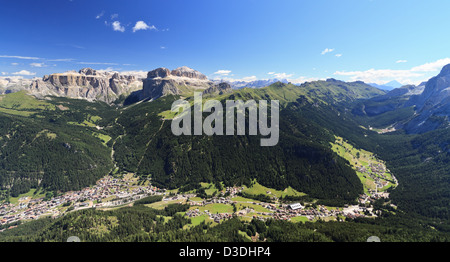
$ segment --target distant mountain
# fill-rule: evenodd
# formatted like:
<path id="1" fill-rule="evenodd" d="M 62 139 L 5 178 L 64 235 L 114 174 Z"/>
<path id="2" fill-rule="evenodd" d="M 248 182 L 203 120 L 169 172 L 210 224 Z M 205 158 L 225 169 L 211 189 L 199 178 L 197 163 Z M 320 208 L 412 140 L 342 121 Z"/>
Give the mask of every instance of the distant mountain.
<path id="1" fill-rule="evenodd" d="M 127 95 L 134 91 L 142 88 L 142 75 L 136 74 L 130 74 L 126 75 L 115 72 L 98 71 L 90 68 L 85 68 L 78 71 L 72 71 L 47 75 L 40 79 L 32 81 L 29 87 L 25 88 L 37 97 L 43 97 L 48 95 L 84 99 L 91 101 L 95 100 L 110 103 L 116 100 L 122 95 Z"/>
<path id="2" fill-rule="evenodd" d="M 445 66 L 437 76 L 432 78 L 425 84 L 423 92 L 417 95 L 412 95 L 407 105 L 414 105 L 416 108 L 416 116 L 403 127 L 410 133 L 422 133 L 439 128 L 448 128 L 450 125 L 449 116 L 450 118 L 450 64 Z"/>
<path id="3" fill-rule="evenodd" d="M 31 84 L 33 80 L 31 79 L 27 79 L 17 76 L 13 76 L 15 77 L 0 77 L 0 94 L 4 94 L 13 93 L 22 90 L 26 88 Z"/>
<path id="4" fill-rule="evenodd" d="M 386 84 L 380 85 L 373 83 L 369 83 L 369 85 L 370 85 L 377 88 L 384 90 L 388 90 L 388 91 L 392 90 L 396 88 L 399 88 L 403 86 L 402 84 L 395 80 L 394 80 L 387 83 Z"/>
<path id="5" fill-rule="evenodd" d="M 450 64 L 443 68 L 439 75 L 430 79 L 428 82 L 424 82 L 417 86 L 411 85 L 404 86 L 393 90 L 386 94 L 360 103 L 352 110 L 355 114 L 378 118 L 385 118 L 385 120 L 377 123 L 387 125 L 393 125 L 398 129 L 403 129 L 408 133 L 423 133 L 440 128 L 447 128 L 450 124 L 449 120 L 450 114 Z M 386 117 L 387 113 L 396 120 L 390 123 Z"/>
<path id="6" fill-rule="evenodd" d="M 318 96 L 323 99 L 329 103 L 348 102 L 352 102 L 361 99 L 369 99 L 377 96 L 384 95 L 386 92 L 366 84 L 360 81 L 352 82 L 346 82 L 330 78 L 325 81 L 324 80 L 303 83 L 299 87 L 308 89 L 309 94 Z"/>
<path id="7" fill-rule="evenodd" d="M 260 88 L 265 87 L 277 82 L 288 83 L 288 80 L 284 79 L 278 79 L 274 78 L 276 79 L 261 80 L 249 81 L 236 81 L 216 80 L 212 80 L 216 83 L 219 83 L 224 82 L 229 83 L 233 89 L 239 89 L 247 87 L 250 88 Z"/>
<path id="8" fill-rule="evenodd" d="M 221 95 L 227 93 L 232 93 L 233 91 L 233 90 L 230 85 L 231 84 L 225 83 L 220 83 L 218 84 L 213 86 L 204 91 L 203 92 L 204 95 Z"/>
<path id="9" fill-rule="evenodd" d="M 231 88 L 229 84 L 223 83 L 216 84 L 215 82 L 211 81 L 203 74 L 195 70 L 185 66 L 172 70 L 172 71 L 166 68 L 158 68 L 147 73 L 147 78 L 143 78 L 143 88 L 134 92 L 125 100 L 124 104 L 127 105 L 139 101 L 147 99 L 157 99 L 157 98 L 169 95 L 188 95 L 195 91 L 203 92 L 206 94 L 220 94 L 228 92 L 231 92 Z"/>

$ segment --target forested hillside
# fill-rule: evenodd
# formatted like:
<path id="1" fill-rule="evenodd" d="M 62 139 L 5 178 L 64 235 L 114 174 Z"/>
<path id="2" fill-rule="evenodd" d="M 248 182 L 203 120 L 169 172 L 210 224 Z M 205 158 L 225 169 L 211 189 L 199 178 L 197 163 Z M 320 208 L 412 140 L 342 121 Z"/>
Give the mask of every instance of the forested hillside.
<path id="1" fill-rule="evenodd" d="M 97 129 L 95 125 L 102 125 L 110 113 L 115 114 L 112 108 L 102 103 L 90 103 L 86 101 L 61 98 L 45 101 L 38 100 L 21 92 L 0 97 L 0 189 L 3 200 L 9 196 L 16 197 L 20 194 L 28 192 L 32 188 L 40 188 L 50 191 L 59 191 L 78 190 L 94 183 L 110 171 L 112 167 L 112 162 L 110 156 L 110 149 L 105 145 L 109 137 L 105 131 Z"/>
<path id="2" fill-rule="evenodd" d="M 131 172 L 151 180 L 155 186 L 172 189 L 189 190 L 199 187 L 200 182 L 227 185 L 250 185 L 254 180 L 266 187 L 281 190 L 290 187 L 307 194 L 308 199 L 315 198 L 322 203 L 339 206 L 353 202 L 363 191 L 362 184 L 348 163 L 331 150 L 330 143 L 338 136 L 345 138 L 349 143 L 377 154 L 387 165 L 399 180 L 399 186 L 391 192 L 391 202 L 375 204 L 377 209 L 383 210 L 382 218 L 375 220 L 357 220 L 349 224 L 333 223 L 295 224 L 268 220 L 263 227 L 257 221 L 249 223 L 231 219 L 214 227 L 204 224 L 197 227 L 190 226 L 190 220 L 175 214 L 183 211 L 184 206 L 177 206 L 161 211 L 146 208 L 140 205 L 134 208 L 107 212 L 88 210 L 74 213 L 56 220 L 46 219 L 19 226 L 16 230 L 7 230 L 0 236 L 3 241 L 37 241 L 50 240 L 61 241 L 60 228 L 73 228 L 66 233 L 85 237 L 89 241 L 175 241 L 247 241 L 252 234 L 257 232 L 268 241 L 354 241 L 363 241 L 366 234 L 377 235 L 393 241 L 422 241 L 445 240 L 448 229 L 449 207 L 448 172 L 448 130 L 442 130 L 420 135 L 405 135 L 401 131 L 383 134 L 370 130 L 367 125 L 372 120 L 352 114 L 352 109 L 362 96 L 371 97 L 375 93 L 352 93 L 340 92 L 328 93 L 334 80 L 298 87 L 293 85 L 277 83 L 262 89 L 244 89 L 216 97 L 223 102 L 228 99 L 281 100 L 280 141 L 276 147 L 260 147 L 261 136 L 174 136 L 170 128 L 171 114 L 167 112 L 178 97 L 166 96 L 151 102 L 141 102 L 120 109 L 106 104 L 62 98 L 38 100 L 23 93 L 9 94 L 0 101 L 1 118 L 0 183 L 4 200 L 37 188 L 42 192 L 76 190 L 93 184 L 100 178 L 111 172 L 115 174 Z M 338 83 L 337 90 L 352 89 L 354 84 Z M 104 228 L 97 234 L 91 234 L 93 226 L 97 227 Z M 398 211 L 388 207 L 390 203 L 398 204 Z M 365 90 L 365 86 L 357 83 L 356 90 Z M 205 229 L 207 234 L 196 234 Z M 379 121 L 390 122 L 387 117 Z"/>
<path id="3" fill-rule="evenodd" d="M 171 104 L 176 98 L 166 97 L 150 103 L 139 104 L 123 111 L 117 121 L 124 133 L 116 142 L 114 146 L 115 155 L 118 166 L 127 171 L 136 172 L 141 176 L 150 176 L 154 184 L 164 187 L 175 188 L 207 182 L 222 181 L 228 186 L 239 185 L 249 185 L 254 178 L 265 186 L 277 189 L 284 189 L 290 186 L 313 197 L 323 199 L 342 206 L 345 202 L 354 201 L 362 191 L 362 186 L 355 173 L 345 160 L 335 154 L 330 148 L 329 143 L 334 141 L 333 131 L 322 125 L 331 120 L 339 123 L 339 113 L 330 103 L 344 105 L 361 97 L 369 97 L 381 92 L 374 88 L 358 83 L 349 84 L 334 80 L 301 86 L 277 83 L 262 89 L 244 89 L 216 98 L 222 100 L 279 100 L 282 105 L 280 116 L 280 143 L 274 147 L 260 147 L 260 136 L 173 136 L 170 126 L 170 119 L 164 120 L 164 114 L 158 114 L 169 109 Z M 337 85 L 332 94 L 330 91 L 333 84 Z"/>

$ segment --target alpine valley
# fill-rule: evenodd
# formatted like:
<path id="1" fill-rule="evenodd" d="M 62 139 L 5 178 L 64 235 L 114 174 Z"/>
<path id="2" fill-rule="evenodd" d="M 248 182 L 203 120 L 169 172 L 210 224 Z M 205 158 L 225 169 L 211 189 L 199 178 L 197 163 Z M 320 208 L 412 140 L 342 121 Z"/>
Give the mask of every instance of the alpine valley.
<path id="1" fill-rule="evenodd" d="M 266 242 L 310 241 L 365 242 L 369 236 L 377 236 L 384 241 L 450 241 L 450 122 L 450 65 L 446 65 L 440 74 L 417 86 L 404 86 L 387 91 L 362 82 L 347 82 L 331 79 L 295 85 L 286 81 L 250 82 L 226 82 L 209 80 L 204 74 L 185 66 L 174 69 L 159 68 L 146 73 L 119 73 L 86 68 L 76 71 L 47 75 L 40 79 L 2 79 L 0 101 L 0 241 L 64 241 L 71 236 L 77 236 L 83 241 L 196 241 L 243 241 Z M 279 143 L 272 147 L 260 147 L 261 136 L 240 135 L 228 136 L 174 136 L 171 130 L 172 103 L 181 98 L 193 104 L 194 92 L 202 92 L 204 98 L 220 100 L 224 105 L 226 100 L 276 100 L 280 102 Z"/>

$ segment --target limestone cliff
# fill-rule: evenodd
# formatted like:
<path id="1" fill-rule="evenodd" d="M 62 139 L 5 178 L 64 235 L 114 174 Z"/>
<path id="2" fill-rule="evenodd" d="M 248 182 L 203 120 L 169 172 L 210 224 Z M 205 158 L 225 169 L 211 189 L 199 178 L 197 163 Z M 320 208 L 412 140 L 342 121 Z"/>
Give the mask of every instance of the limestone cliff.
<path id="1" fill-rule="evenodd" d="M 159 97 L 171 94 L 174 95 L 180 95 L 187 92 L 194 91 L 202 91 L 214 86 L 214 83 L 208 80 L 206 76 L 197 71 L 187 67 L 181 67 L 171 71 L 166 68 L 160 68 L 153 70 L 148 73 L 147 78 L 143 80 L 143 89 L 140 95 L 141 99 L 155 99 Z"/>
<path id="2" fill-rule="evenodd" d="M 220 95 L 233 92 L 233 90 L 230 84 L 228 83 L 223 82 L 209 88 L 204 91 L 203 92 L 204 95 Z"/>
<path id="3" fill-rule="evenodd" d="M 114 72 L 99 71 L 89 68 L 84 68 L 77 72 L 71 71 L 65 73 L 46 75 L 41 79 L 33 81 L 27 89 L 34 95 L 38 97 L 43 97 L 47 95 L 86 99 L 91 101 L 96 100 L 103 101 L 109 103 L 113 102 L 121 95 L 127 95 L 134 91 L 138 90 L 142 88 L 142 79 L 137 75 L 125 75 Z"/>

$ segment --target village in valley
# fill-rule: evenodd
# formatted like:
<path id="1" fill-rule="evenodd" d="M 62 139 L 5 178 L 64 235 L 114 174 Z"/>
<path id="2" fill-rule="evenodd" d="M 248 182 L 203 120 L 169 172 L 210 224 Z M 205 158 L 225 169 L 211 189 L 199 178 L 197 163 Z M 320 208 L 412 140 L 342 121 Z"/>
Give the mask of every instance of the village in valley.
<path id="1" fill-rule="evenodd" d="M 213 183 L 200 183 L 206 194 L 201 197 L 194 190 L 190 192 L 178 192 L 178 190 L 167 190 L 154 187 L 149 179 L 142 180 L 132 174 L 126 174 L 116 177 L 109 175 L 99 180 L 96 185 L 80 190 L 49 197 L 41 194 L 26 194 L 15 199 L 9 203 L 0 203 L 0 210 L 0 231 L 13 227 L 16 222 L 24 222 L 46 217 L 57 218 L 69 212 L 90 208 L 105 210 L 127 206 L 131 206 L 136 201 L 152 195 L 162 195 L 162 201 L 145 205 L 152 208 L 162 209 L 168 205 L 177 203 L 190 205 L 189 209 L 182 214 L 191 219 L 193 226 L 204 221 L 213 224 L 234 217 L 249 221 L 255 218 L 261 220 L 274 219 L 301 222 L 322 220 L 327 221 L 343 221 L 360 217 L 378 217 L 380 210 L 374 211 L 372 204 L 375 200 L 382 198 L 389 199 L 388 189 L 397 186 L 398 182 L 382 162 L 369 152 L 355 149 L 349 144 L 338 138 L 332 149 L 351 163 L 364 187 L 364 194 L 360 195 L 357 205 L 346 205 L 342 207 L 331 207 L 317 204 L 313 201 L 280 201 L 286 196 L 298 197 L 307 195 L 290 188 L 280 191 L 265 187 L 254 181 L 251 187 L 242 186 L 217 189 Z M 265 195 L 271 201 L 258 201 L 248 196 Z"/>

